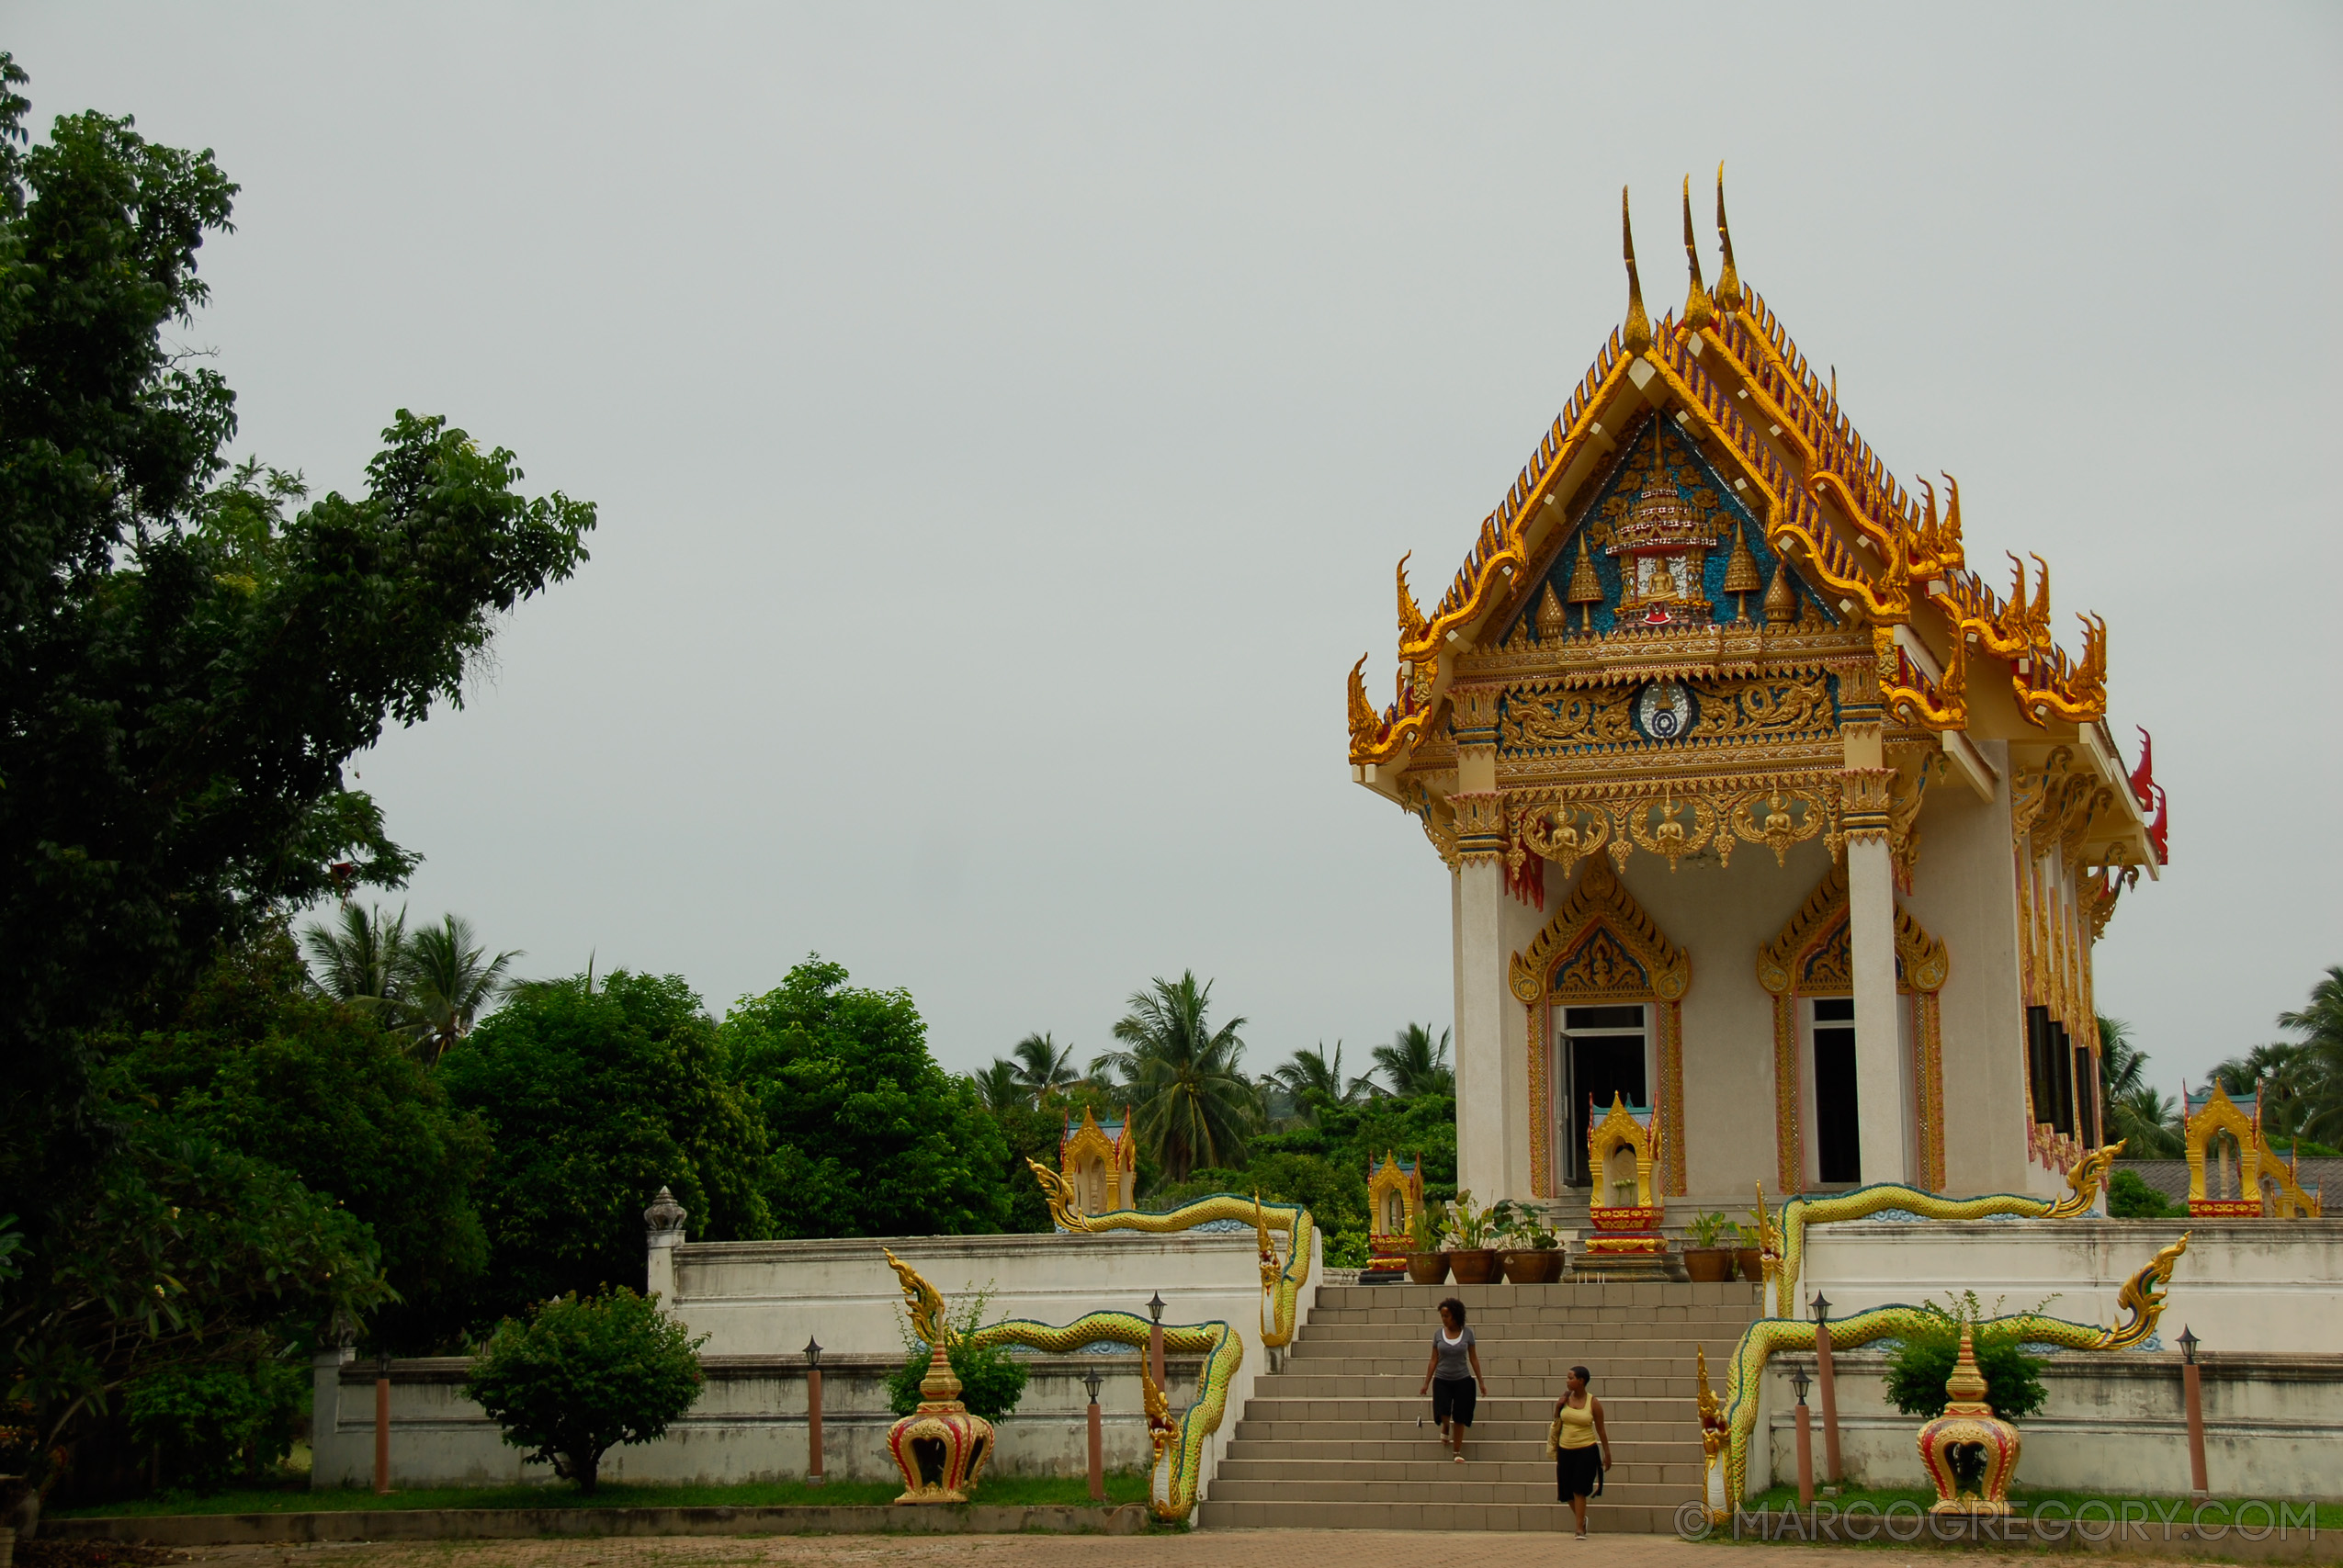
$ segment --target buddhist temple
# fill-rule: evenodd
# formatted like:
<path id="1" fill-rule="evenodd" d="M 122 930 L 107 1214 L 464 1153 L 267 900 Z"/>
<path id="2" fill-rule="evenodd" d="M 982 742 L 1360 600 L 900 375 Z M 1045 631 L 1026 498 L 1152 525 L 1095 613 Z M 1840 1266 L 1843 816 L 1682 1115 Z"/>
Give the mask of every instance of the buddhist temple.
<path id="1" fill-rule="evenodd" d="M 2066 1171 L 2100 1139 L 2091 957 L 2122 893 L 2165 861 L 2166 814 L 2145 734 L 2130 764 L 2109 727 L 2107 623 L 2087 615 L 2061 646 L 2047 563 L 2010 554 L 2006 597 L 1970 561 L 1957 483 L 1898 480 L 1736 265 L 1719 177 L 1717 285 L 1705 285 L 1686 185 L 1684 306 L 1655 320 L 1645 303 L 1624 209 L 1627 311 L 1428 614 L 1398 565 L 1396 695 L 1379 708 L 1367 695 L 1364 659 L 1348 681 L 1352 777 L 1413 817 L 1451 873 L 1460 1182 L 1482 1201 L 1585 1195 L 1590 1134 L 1615 1104 L 1650 1124 L 1656 1196 L 1805 1191 L 1885 1180 L 1963 1193 L 2062 1191 Z"/>

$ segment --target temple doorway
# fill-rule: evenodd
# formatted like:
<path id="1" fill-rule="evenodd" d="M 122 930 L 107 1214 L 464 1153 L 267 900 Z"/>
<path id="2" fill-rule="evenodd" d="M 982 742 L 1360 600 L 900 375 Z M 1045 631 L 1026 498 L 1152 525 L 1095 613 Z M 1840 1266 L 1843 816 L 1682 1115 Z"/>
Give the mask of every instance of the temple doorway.
<path id="1" fill-rule="evenodd" d="M 1862 1169 L 1854 1000 L 1851 998 L 1823 998 L 1813 1001 L 1812 1058 L 1817 1179 L 1823 1185 L 1851 1185 L 1860 1182 Z"/>
<path id="2" fill-rule="evenodd" d="M 1587 1140 L 1593 1120 L 1599 1122 L 1616 1094 L 1631 1105 L 1648 1105 L 1647 1070 L 1647 1032 L 1646 1007 L 1642 1004 L 1568 1007 L 1562 1010 L 1561 1053 L 1565 1073 L 1561 1143 L 1568 1186 L 1590 1187 L 1592 1178 L 1587 1168 Z"/>

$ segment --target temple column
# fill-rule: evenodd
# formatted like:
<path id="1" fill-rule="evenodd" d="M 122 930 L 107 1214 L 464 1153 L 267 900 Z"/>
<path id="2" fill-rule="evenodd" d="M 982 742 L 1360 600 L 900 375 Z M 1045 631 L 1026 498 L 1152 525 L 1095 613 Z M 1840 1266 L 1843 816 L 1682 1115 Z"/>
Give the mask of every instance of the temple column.
<path id="1" fill-rule="evenodd" d="M 1518 1031 L 1508 1029 L 1508 1021 L 1522 1010 L 1510 998 L 1504 942 L 1504 829 L 1501 795 L 1495 788 L 1496 689 L 1460 687 L 1451 690 L 1451 728 L 1459 750 L 1459 788 L 1450 798 L 1456 814 L 1458 864 L 1455 874 L 1456 998 L 1454 1055 L 1457 1101 L 1458 1186 L 1483 1207 L 1509 1195 L 1511 1119 L 1521 1108 L 1507 1104 L 1507 1046 Z"/>
<path id="2" fill-rule="evenodd" d="M 1909 1183 L 1913 1177 L 1907 1155 L 1907 1109 L 1910 1102 L 1901 1037 L 1896 956 L 1894 882 L 1890 851 L 1889 806 L 1893 770 L 1885 766 L 1876 671 L 1865 665 L 1840 673 L 1841 734 L 1846 769 L 1842 776 L 1842 818 L 1847 837 L 1850 944 L 1854 996 L 1860 1170 L 1862 1181 Z"/>

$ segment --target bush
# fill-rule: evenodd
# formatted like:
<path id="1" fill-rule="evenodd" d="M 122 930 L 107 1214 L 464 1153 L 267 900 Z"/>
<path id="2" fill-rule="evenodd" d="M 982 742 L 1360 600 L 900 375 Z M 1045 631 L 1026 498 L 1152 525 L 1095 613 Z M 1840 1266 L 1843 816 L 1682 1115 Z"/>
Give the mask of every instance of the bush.
<path id="1" fill-rule="evenodd" d="M 998 1420 L 1014 1412 L 1029 1377 L 1025 1368 L 1003 1347 L 976 1347 L 965 1337 L 979 1326 L 989 1298 L 983 1292 L 969 1294 L 960 1310 L 951 1314 L 950 1325 L 954 1337 L 946 1359 L 962 1385 L 961 1399 L 970 1412 L 988 1420 Z M 908 1359 L 888 1380 L 890 1410 L 898 1416 L 911 1415 L 922 1398 L 920 1386 L 932 1363 L 932 1348 L 917 1337 L 899 1315 L 899 1325 Z"/>
<path id="2" fill-rule="evenodd" d="M 1890 1358 L 1886 1382 L 1889 1398 L 1903 1414 L 1930 1418 L 1941 1415 L 1949 1401 L 1945 1387 L 1957 1361 L 1959 1337 L 1964 1322 L 1972 1330 L 1974 1357 L 1988 1386 L 1986 1403 L 2003 1420 L 2015 1421 L 2038 1413 L 2047 1394 L 2040 1380 L 2043 1359 L 2026 1352 L 2014 1333 L 1981 1326 L 1983 1314 L 1974 1291 L 1953 1299 L 1952 1311 L 1929 1303 L 1920 1309 L 1926 1319 L 1924 1326 L 1907 1336 Z"/>
<path id="3" fill-rule="evenodd" d="M 163 1484 L 209 1492 L 221 1490 L 238 1479 L 254 1479 L 290 1453 L 295 1422 L 308 1384 L 308 1370 L 268 1356 L 248 1362 L 168 1368 L 140 1379 L 128 1391 L 124 1404 L 133 1442 L 156 1455 Z"/>
<path id="4" fill-rule="evenodd" d="M 473 1366 L 464 1392 L 504 1427 L 504 1439 L 591 1494 L 595 1490 L 600 1459 L 609 1447 L 654 1440 L 695 1402 L 704 1379 L 696 1350 L 707 1338 L 690 1339 L 684 1324 L 661 1311 L 656 1302 L 622 1287 L 597 1298 L 581 1301 L 573 1292 L 536 1307 L 526 1325 L 509 1318 L 501 1323 Z"/>
<path id="5" fill-rule="evenodd" d="M 2175 1207 L 2162 1192 L 2147 1184 L 2136 1172 L 2118 1167 L 2110 1179 L 2108 1194 L 2108 1212 L 2111 1217 L 2131 1218 L 2162 1218 L 2186 1215 L 2185 1206 Z"/>

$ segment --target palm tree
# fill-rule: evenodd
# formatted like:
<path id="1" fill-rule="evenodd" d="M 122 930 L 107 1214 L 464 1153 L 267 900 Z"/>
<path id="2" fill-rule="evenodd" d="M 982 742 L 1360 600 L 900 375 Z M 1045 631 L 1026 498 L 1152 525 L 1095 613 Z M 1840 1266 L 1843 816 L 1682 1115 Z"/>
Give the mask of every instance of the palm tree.
<path id="1" fill-rule="evenodd" d="M 2111 1140 L 2122 1140 L 2127 1158 L 2175 1158 L 2185 1153 L 2177 1102 L 2170 1097 L 2159 1093 L 2151 1084 L 2143 1083 L 2106 1100 L 2104 1135 Z"/>
<path id="2" fill-rule="evenodd" d="M 1031 1102 L 1031 1092 L 1024 1083 L 1017 1062 L 997 1057 L 987 1069 L 968 1075 L 979 1100 L 989 1111 L 998 1115 L 1012 1110 L 1022 1110 Z"/>
<path id="3" fill-rule="evenodd" d="M 2263 1126 L 2272 1135 L 2285 1136 L 2296 1133 L 2319 1074 L 2314 1054 L 2305 1043 L 2275 1041 L 2217 1063 L 2209 1075 L 2234 1100 L 2247 1100 L 2260 1087 Z"/>
<path id="4" fill-rule="evenodd" d="M 2145 1082 L 2146 1055 L 2133 1041 L 2129 1022 L 2101 1013 L 2096 1017 L 2100 1046 L 2100 1058 L 2102 1078 L 2102 1103 L 2112 1104 L 2117 1099 L 2132 1094 Z"/>
<path id="5" fill-rule="evenodd" d="M 1391 1043 L 1375 1048 L 1373 1055 L 1376 1068 L 1387 1077 L 1392 1093 L 1401 1099 L 1425 1094 L 1453 1094 L 1454 1087 L 1454 1072 L 1449 1064 L 1450 1031 L 1443 1029 L 1435 1042 L 1429 1025 L 1410 1023 L 1397 1032 Z"/>
<path id="6" fill-rule="evenodd" d="M 522 955 L 518 949 L 487 956 L 470 920 L 448 913 L 438 925 L 422 928 L 406 940 L 401 961 L 408 1025 L 414 1034 L 414 1052 L 426 1067 L 435 1066 L 447 1051 L 468 1034 L 482 1011 L 509 987 L 507 972 L 513 960 Z"/>
<path id="7" fill-rule="evenodd" d="M 1093 1072 L 1116 1072 L 1128 1083 L 1136 1131 L 1154 1152 L 1170 1181 L 1183 1181 L 1199 1166 L 1239 1167 L 1260 1109 L 1256 1090 L 1241 1073 L 1243 1018 L 1235 1018 L 1214 1032 L 1207 1022 L 1209 987 L 1186 971 L 1177 982 L 1156 978 L 1149 988 L 1131 995 L 1128 1013 L 1112 1031 L 1124 1048 L 1104 1054 L 1092 1063 Z"/>
<path id="8" fill-rule="evenodd" d="M 2297 1131 L 2303 1136 L 2332 1144 L 2343 1141 L 2343 964 L 2335 964 L 2315 984 L 2306 1009 L 2281 1012 L 2276 1021 L 2281 1028 L 2304 1035 L 2298 1046 L 2307 1059 L 2301 1079 L 2301 1110 Z"/>
<path id="9" fill-rule="evenodd" d="M 1297 1113 L 1314 1122 L 1322 1106 L 1353 1106 L 1368 1097 L 1374 1087 L 1368 1078 L 1351 1078 L 1346 1086 L 1343 1080 L 1341 1043 L 1339 1039 L 1330 1061 L 1325 1055 L 1322 1041 L 1318 1048 L 1297 1051 L 1293 1058 L 1273 1071 L 1269 1078 L 1289 1097 Z"/>
<path id="10" fill-rule="evenodd" d="M 404 1021 L 407 942 L 405 908 L 393 917 L 386 917 L 379 906 L 365 910 L 345 903 L 335 923 L 312 923 L 304 933 L 312 986 L 322 994 L 381 1016 L 393 1028 Z"/>
<path id="11" fill-rule="evenodd" d="M 1073 1066 L 1074 1046 L 1058 1047 L 1049 1032 L 1029 1034 L 1013 1047 L 1010 1063 L 1031 1102 L 1038 1109 L 1051 1096 L 1083 1081 L 1081 1074 Z"/>

